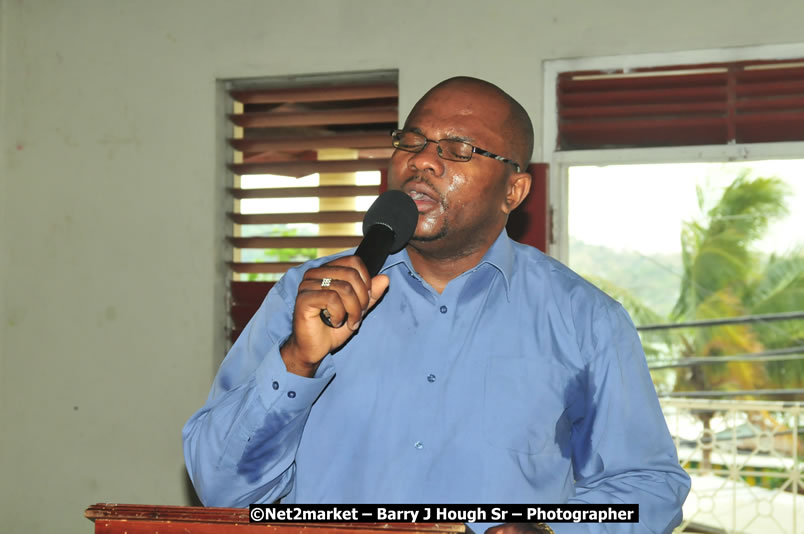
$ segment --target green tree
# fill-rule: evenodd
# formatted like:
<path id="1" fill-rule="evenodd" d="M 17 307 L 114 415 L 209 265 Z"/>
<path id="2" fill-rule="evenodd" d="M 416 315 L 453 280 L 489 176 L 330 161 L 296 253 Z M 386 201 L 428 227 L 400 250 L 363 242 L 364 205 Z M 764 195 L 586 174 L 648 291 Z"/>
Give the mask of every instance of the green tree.
<path id="1" fill-rule="evenodd" d="M 698 189 L 699 206 L 706 214 L 701 222 L 691 221 L 684 223 L 681 237 L 683 270 L 679 295 L 670 317 L 671 322 L 690 321 L 804 309 L 804 275 L 802 254 L 798 250 L 784 256 L 773 255 L 765 261 L 754 248 L 757 241 L 766 234 L 769 224 L 787 213 L 785 198 L 789 194 L 785 184 L 777 178 L 749 178 L 747 172 L 743 172 L 728 186 L 715 204 L 707 212 L 705 195 Z M 786 323 L 775 322 L 727 325 L 716 327 L 689 329 L 680 336 L 681 357 L 712 356 L 761 352 L 766 348 L 792 347 L 804 341 L 800 321 Z M 684 368 L 676 383 L 676 390 L 741 390 L 801 387 L 804 362 L 799 360 L 791 362 L 730 362 Z"/>
<path id="2" fill-rule="evenodd" d="M 786 198 L 789 191 L 779 178 L 749 178 L 748 172 L 743 172 L 724 191 L 711 208 L 707 209 L 707 199 L 699 187 L 697 193 L 702 220 L 684 222 L 681 237 L 683 267 L 678 297 L 670 316 L 663 319 L 627 290 L 601 279 L 591 279 L 624 305 L 638 324 L 689 321 L 804 310 L 804 254 L 798 250 L 764 259 L 753 247 L 766 233 L 770 223 L 787 213 Z M 672 330 L 672 334 L 643 332 L 642 339 L 648 361 L 662 362 L 674 359 L 755 353 L 765 350 L 804 345 L 804 327 L 801 320 L 724 325 L 715 327 Z M 675 391 L 782 389 L 801 388 L 804 383 L 804 359 L 772 362 L 731 362 L 683 367 L 676 372 L 675 381 L 654 373 L 654 381 L 660 391 L 673 381 Z M 769 413 L 751 423 L 761 427 L 779 427 Z M 712 412 L 696 414 L 709 431 Z M 711 467 L 711 448 L 703 451 L 703 468 Z"/>
<path id="3" fill-rule="evenodd" d="M 263 249 L 261 256 L 256 250 L 249 255 L 249 260 L 255 262 L 304 262 L 318 257 L 318 248 L 273 248 L 271 249 Z M 282 224 L 280 225 L 255 225 L 244 232 L 244 236 L 262 235 L 276 237 L 294 237 L 300 235 L 315 235 L 314 231 L 315 227 L 310 225 L 303 226 Z M 277 281 L 283 273 L 250 273 L 246 276 L 248 281 Z"/>

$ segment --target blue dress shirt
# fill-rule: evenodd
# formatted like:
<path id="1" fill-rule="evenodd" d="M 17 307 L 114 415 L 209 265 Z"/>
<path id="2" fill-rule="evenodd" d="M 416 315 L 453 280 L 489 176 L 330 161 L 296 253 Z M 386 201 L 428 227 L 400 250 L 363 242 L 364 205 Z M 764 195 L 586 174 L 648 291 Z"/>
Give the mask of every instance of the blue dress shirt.
<path id="1" fill-rule="evenodd" d="M 388 292 L 363 321 L 359 330 L 340 350 L 326 356 L 313 379 L 287 373 L 278 349 L 289 336 L 297 288 L 305 270 L 333 258 L 319 259 L 288 272 L 272 289 L 223 362 L 204 406 L 188 420 L 183 431 L 186 465 L 204 505 L 244 507 L 252 503 L 422 503 L 639 503 L 641 524 L 554 524 L 555 532 L 668 532 L 681 521 L 681 506 L 689 489 L 689 478 L 680 466 L 648 370 L 638 335 L 626 312 L 620 305 L 560 263 L 533 248 L 513 242 L 503 231 L 478 265 L 451 281 L 440 295 L 416 273 L 405 250 L 390 256 L 381 270 L 391 278 Z M 477 532 L 489 525 L 471 525 Z"/>

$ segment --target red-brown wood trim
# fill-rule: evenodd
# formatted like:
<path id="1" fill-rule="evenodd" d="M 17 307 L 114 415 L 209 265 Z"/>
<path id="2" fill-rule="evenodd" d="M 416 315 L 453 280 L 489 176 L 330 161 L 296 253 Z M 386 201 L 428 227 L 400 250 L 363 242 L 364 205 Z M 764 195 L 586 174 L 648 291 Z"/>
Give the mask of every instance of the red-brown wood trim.
<path id="1" fill-rule="evenodd" d="M 522 243 L 533 246 L 544 252 L 548 251 L 551 235 L 551 216 L 549 208 L 549 167 L 547 163 L 531 163 L 526 170 L 532 175 L 532 182 L 530 192 L 521 205 L 510 214 L 508 223 L 506 227 L 508 233 L 511 238 Z"/>
<path id="2" fill-rule="evenodd" d="M 365 215 L 366 211 L 323 211 L 321 212 L 299 213 L 244 214 L 239 214 L 230 212 L 226 214 L 230 220 L 237 224 L 245 225 L 250 224 L 280 224 L 303 223 L 314 223 L 318 224 L 325 223 L 352 223 L 361 222 Z"/>
<path id="3" fill-rule="evenodd" d="M 398 119 L 398 110 L 396 106 L 378 106 L 353 109 L 333 109 L 312 111 L 262 112 L 257 112 L 228 115 L 230 121 L 238 126 L 246 128 L 266 128 L 285 127 L 318 126 L 348 124 L 396 123 Z"/>
<path id="4" fill-rule="evenodd" d="M 295 188 L 273 188 L 245 189 L 229 188 L 228 191 L 234 198 L 241 199 L 268 198 L 289 198 L 310 197 L 321 198 L 364 196 L 377 195 L 380 187 L 376 185 L 357 186 L 349 185 L 333 185 L 331 186 L 299 187 Z"/>
<path id="5" fill-rule="evenodd" d="M 328 248 L 345 249 L 358 246 L 363 236 L 296 236 L 294 237 L 227 237 L 227 239 L 235 248 L 254 248 L 258 249 L 275 248 Z"/>
<path id="6" fill-rule="evenodd" d="M 237 150 L 245 152 L 252 152 L 286 150 L 296 151 L 301 150 L 329 148 L 385 148 L 390 146 L 391 140 L 388 130 L 355 134 L 343 134 L 308 136 L 284 136 L 280 139 L 228 139 L 228 143 Z"/>
<path id="7" fill-rule="evenodd" d="M 256 174 L 270 174 L 299 177 L 317 173 L 343 173 L 363 171 L 379 171 L 386 168 L 389 163 L 388 159 L 376 158 L 378 159 L 332 160 L 326 160 L 279 162 L 274 163 L 270 162 L 258 163 L 229 164 L 228 168 L 234 173 L 239 175 Z"/>
<path id="8" fill-rule="evenodd" d="M 95 522 L 95 534 L 270 534 L 366 534 L 370 532 L 417 534 L 461 533 L 465 531 L 465 525 L 457 523 L 311 523 L 249 523 L 249 509 L 110 504 L 100 503 L 87 507 L 85 517 Z"/>
<path id="9" fill-rule="evenodd" d="M 244 104 L 291 103 L 331 101 L 342 101 L 385 98 L 397 98 L 399 93 L 397 83 L 373 83 L 369 84 L 334 86 L 291 87 L 270 89 L 234 90 L 229 93 L 233 99 Z"/>

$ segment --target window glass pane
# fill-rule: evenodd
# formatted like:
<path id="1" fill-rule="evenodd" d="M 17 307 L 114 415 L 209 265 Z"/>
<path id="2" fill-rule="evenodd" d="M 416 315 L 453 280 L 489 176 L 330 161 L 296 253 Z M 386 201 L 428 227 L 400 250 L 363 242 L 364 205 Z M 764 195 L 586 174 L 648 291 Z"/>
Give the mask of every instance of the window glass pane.
<path id="1" fill-rule="evenodd" d="M 314 197 L 301 197 L 297 198 L 261 199 L 244 199 L 240 201 L 240 213 L 245 214 L 280 213 L 309 212 L 317 212 L 319 208 L 319 199 Z M 241 189 L 257 189 L 303 187 L 316 187 L 320 184 L 318 173 L 299 178 L 287 176 L 269 175 L 241 175 Z"/>
<path id="2" fill-rule="evenodd" d="M 294 197 L 290 198 L 262 199 L 240 199 L 239 213 L 244 214 L 311 213 L 319 212 L 319 199 L 315 197 Z M 291 249 L 238 249 L 239 262 L 249 263 L 276 262 L 302 262 L 317 256 L 317 248 L 293 248 Z M 274 237 L 313 236 L 318 235 L 319 229 L 318 224 L 308 223 L 291 223 L 287 224 L 249 224 L 240 226 L 240 237 Z M 303 187 L 316 187 L 320 184 L 318 173 L 298 178 L 290 176 L 268 175 L 242 175 L 240 184 L 242 189 L 257 189 Z M 264 281 L 277 281 L 283 273 L 235 273 L 235 280 Z"/>
<path id="3" fill-rule="evenodd" d="M 358 172 L 356 181 L 357 185 L 379 185 L 381 181 L 381 173 L 377 171 L 366 171 L 362 172 Z M 356 210 L 361 211 L 367 211 L 377 197 L 375 194 L 370 196 L 357 196 L 355 199 Z M 362 235 L 362 222 L 354 224 L 354 233 L 357 235 Z"/>
<path id="4" fill-rule="evenodd" d="M 781 353 L 794 354 L 801 344 L 801 319 L 753 320 L 758 315 L 798 313 L 804 308 L 804 159 L 750 162 L 595 166 L 582 166 L 569 168 L 569 266 L 625 305 L 636 325 L 689 323 L 736 317 L 750 317 L 745 323 L 725 325 L 701 325 L 640 332 L 649 365 L 676 365 L 683 359 L 702 357 L 716 360 L 653 372 L 654 381 L 658 391 L 772 391 L 774 401 L 787 390 L 800 387 L 804 378 L 804 360 L 778 357 Z M 716 362 L 717 357 L 738 357 L 726 363 Z"/>
<path id="5" fill-rule="evenodd" d="M 762 259 L 772 254 L 789 253 L 804 246 L 804 160 L 770 160 L 753 162 L 588 166 L 573 166 L 569 170 L 569 266 L 581 274 L 604 278 L 636 294 L 662 315 L 668 315 L 678 295 L 678 285 L 682 277 L 681 240 L 682 225 L 686 221 L 706 224 L 706 214 L 720 199 L 725 188 L 744 172 L 749 180 L 762 177 L 779 179 L 788 191 L 784 200 L 789 213 L 773 219 L 759 238 L 752 241 L 749 247 Z"/>

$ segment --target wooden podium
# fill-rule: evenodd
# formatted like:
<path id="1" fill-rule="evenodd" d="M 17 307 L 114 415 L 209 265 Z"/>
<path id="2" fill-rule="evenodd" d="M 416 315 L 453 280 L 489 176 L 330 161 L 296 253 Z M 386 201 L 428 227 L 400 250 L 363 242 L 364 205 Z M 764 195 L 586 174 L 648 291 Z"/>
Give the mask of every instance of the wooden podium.
<path id="1" fill-rule="evenodd" d="M 386 534 L 456 534 L 465 532 L 465 525 L 456 523 L 249 523 L 249 509 L 134 505 L 101 503 L 88 507 L 84 515 L 95 523 L 95 534 L 301 534 L 369 534 L 380 531 Z"/>

